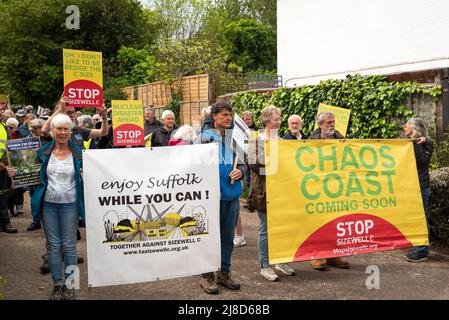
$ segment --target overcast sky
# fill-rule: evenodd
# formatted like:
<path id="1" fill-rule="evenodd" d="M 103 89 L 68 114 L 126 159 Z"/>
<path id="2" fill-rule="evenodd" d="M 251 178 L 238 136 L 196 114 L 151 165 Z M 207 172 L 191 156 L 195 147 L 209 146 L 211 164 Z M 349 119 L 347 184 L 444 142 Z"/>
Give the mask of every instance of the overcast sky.
<path id="1" fill-rule="evenodd" d="M 151 0 L 139 0 L 139 2 L 140 2 L 146 7 L 148 7 L 148 3 L 149 4 Z"/>

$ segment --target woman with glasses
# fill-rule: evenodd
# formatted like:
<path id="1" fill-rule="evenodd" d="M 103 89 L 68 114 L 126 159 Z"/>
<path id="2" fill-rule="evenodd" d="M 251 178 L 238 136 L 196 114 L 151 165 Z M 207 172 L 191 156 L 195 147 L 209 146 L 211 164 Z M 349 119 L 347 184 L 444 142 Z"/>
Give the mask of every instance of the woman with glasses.
<path id="1" fill-rule="evenodd" d="M 13 140 L 17 139 L 22 138 L 21 134 L 17 130 L 17 129 L 19 125 L 19 121 L 15 118 L 10 118 L 6 121 L 6 125 L 9 129 L 11 134 L 11 139 Z"/>

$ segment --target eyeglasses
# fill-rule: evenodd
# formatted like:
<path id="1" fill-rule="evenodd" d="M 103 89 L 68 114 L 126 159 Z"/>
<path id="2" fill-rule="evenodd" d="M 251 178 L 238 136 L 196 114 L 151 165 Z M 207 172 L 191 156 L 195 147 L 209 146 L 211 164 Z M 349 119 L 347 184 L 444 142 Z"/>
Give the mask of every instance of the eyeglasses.
<path id="1" fill-rule="evenodd" d="M 96 118 L 92 118 L 94 119 L 92 120 L 97 122 L 101 120 L 102 119 Z"/>
<path id="2" fill-rule="evenodd" d="M 7 127 L 10 129 L 15 129 L 15 127 L 9 126 Z"/>

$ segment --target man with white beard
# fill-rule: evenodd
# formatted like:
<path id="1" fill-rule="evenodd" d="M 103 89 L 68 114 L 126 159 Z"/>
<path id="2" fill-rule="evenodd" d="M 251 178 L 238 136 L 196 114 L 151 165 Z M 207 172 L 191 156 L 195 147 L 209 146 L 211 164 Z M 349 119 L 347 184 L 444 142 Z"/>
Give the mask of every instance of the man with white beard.
<path id="1" fill-rule="evenodd" d="M 335 115 L 331 112 L 326 111 L 321 113 L 317 116 L 316 120 L 319 128 L 311 133 L 309 139 L 344 139 L 344 137 L 339 131 L 335 129 Z"/>
<path id="2" fill-rule="evenodd" d="M 340 132 L 335 129 L 335 117 L 333 113 L 325 111 L 327 112 L 322 112 L 316 117 L 317 124 L 319 128 L 310 134 L 309 139 L 344 139 L 344 136 Z M 335 258 L 319 259 L 315 259 L 311 261 L 311 265 L 313 269 L 320 271 L 324 271 L 327 265 L 334 266 L 334 267 L 346 269 L 350 267 L 350 264 L 346 261 L 339 257 L 333 257 Z"/>

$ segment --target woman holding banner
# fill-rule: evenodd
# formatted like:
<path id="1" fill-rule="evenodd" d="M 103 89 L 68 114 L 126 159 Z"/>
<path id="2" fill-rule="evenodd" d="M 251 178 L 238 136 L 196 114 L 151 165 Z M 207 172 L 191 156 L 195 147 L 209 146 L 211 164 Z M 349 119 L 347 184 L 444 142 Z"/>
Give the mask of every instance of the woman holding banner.
<path id="1" fill-rule="evenodd" d="M 433 145 L 426 135 L 426 129 L 423 121 L 419 118 L 413 118 L 408 121 L 404 127 L 404 132 L 407 137 L 413 139 L 413 143 L 418 175 L 422 198 L 424 209 L 428 230 L 429 232 L 428 211 L 428 206 L 431 193 L 429 171 L 429 165 L 433 150 Z M 429 246 L 418 246 L 413 248 L 411 252 L 405 256 L 405 259 L 410 262 L 421 262 L 427 260 L 427 256 L 429 255 Z"/>
<path id="2" fill-rule="evenodd" d="M 33 215 L 41 215 L 47 241 L 48 259 L 54 285 L 53 292 L 51 296 L 51 300 L 70 300 L 75 298 L 75 289 L 66 287 L 66 280 L 75 270 L 77 262 L 77 252 L 76 248 L 77 232 L 79 216 L 84 221 L 84 208 L 82 175 L 82 150 L 70 140 L 72 122 L 68 115 L 58 114 L 52 118 L 50 126 L 54 140 L 40 148 L 37 153 L 39 160 L 42 164 L 40 175 L 41 184 L 37 186 L 31 201 Z M 9 168 L 8 172 L 11 177 L 14 173 L 14 169 Z M 64 274 L 60 271 L 64 265 Z"/>
<path id="3" fill-rule="evenodd" d="M 267 213 L 266 198 L 265 160 L 264 157 L 264 142 L 267 140 L 274 140 L 281 139 L 276 135 L 281 123 L 281 112 L 276 106 L 269 106 L 261 111 L 261 121 L 265 130 L 260 134 L 255 142 L 251 142 L 249 146 L 248 161 L 251 173 L 251 188 L 248 200 L 249 209 L 257 209 L 260 222 L 258 241 L 259 260 L 261 265 L 261 275 L 266 279 L 270 281 L 274 281 L 278 280 L 278 276 L 269 264 L 268 251 Z M 296 272 L 287 264 L 275 264 L 274 269 L 288 276 L 293 276 Z"/>
<path id="4" fill-rule="evenodd" d="M 219 171 L 220 193 L 220 235 L 221 257 L 221 269 L 216 274 L 212 273 L 208 273 L 202 274 L 200 285 L 207 294 L 217 294 L 219 291 L 217 285 L 223 286 L 231 290 L 240 290 L 240 284 L 234 281 L 231 276 L 231 259 L 234 247 L 233 243 L 234 235 L 234 231 L 239 214 L 240 206 L 239 198 L 242 192 L 241 184 L 236 182 L 243 178 L 243 165 L 239 164 L 231 145 L 232 137 L 232 130 L 229 130 L 233 123 L 233 110 L 231 105 L 227 103 L 217 103 L 212 106 L 211 113 L 212 118 L 211 127 L 198 136 L 195 143 L 218 143 L 219 149 Z"/>

